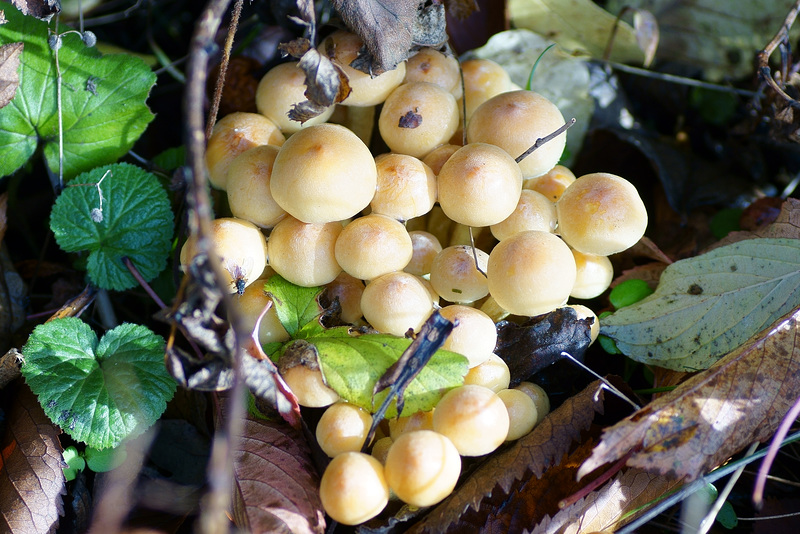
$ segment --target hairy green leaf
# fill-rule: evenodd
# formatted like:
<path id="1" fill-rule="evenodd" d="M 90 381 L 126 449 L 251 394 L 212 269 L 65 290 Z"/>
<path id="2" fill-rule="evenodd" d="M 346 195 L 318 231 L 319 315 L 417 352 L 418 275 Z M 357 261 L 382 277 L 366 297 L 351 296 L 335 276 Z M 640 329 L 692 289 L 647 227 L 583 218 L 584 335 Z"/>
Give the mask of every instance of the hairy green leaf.
<path id="1" fill-rule="evenodd" d="M 303 287 L 295 285 L 278 275 L 272 275 L 265 284 L 264 289 L 272 299 L 280 322 L 292 338 L 307 338 L 309 335 L 300 335 L 302 331 L 309 330 L 314 333 L 318 331 L 314 326 L 307 326 L 321 314 L 322 309 L 317 299 L 324 289 L 320 287 Z"/>
<path id="2" fill-rule="evenodd" d="M 76 33 L 61 36 L 62 45 L 57 52 L 61 72 L 64 176 L 68 179 L 96 166 L 116 161 L 130 149 L 154 117 L 144 102 L 156 80 L 156 76 L 141 59 L 125 54 L 102 55 L 94 48 L 87 47 Z M 54 51 L 48 46 L 49 24 L 31 17 L 24 16 L 8 2 L 0 2 L 8 22 L 0 27 L 0 43 L 24 42 L 19 72 L 20 82 L 16 95 L 9 105 L 0 110 L 0 151 L 5 155 L 0 160 L 0 176 L 11 174 L 30 159 L 40 142 L 44 144 L 44 152 L 49 169 L 57 174 L 59 168 L 57 94 L 57 74 Z"/>
<path id="3" fill-rule="evenodd" d="M 159 418 L 176 389 L 176 384 L 164 366 L 164 340 L 142 325 L 124 324 L 109 331 L 99 340 L 89 325 L 77 318 L 62 318 L 37 326 L 23 349 L 24 362 L 21 371 L 31 389 L 38 397 L 39 401 L 48 417 L 74 439 L 97 449 L 117 446 L 127 437 L 132 437 L 150 426 Z"/>
<path id="4" fill-rule="evenodd" d="M 674 263 L 665 270 L 655 293 L 604 318 L 601 324 L 601 333 L 613 339 L 620 350 L 634 360 L 671 369 L 691 371 L 710 367 L 713 363 L 786 314 L 800 306 L 800 239 L 756 238 L 717 248 L 699 256 Z"/>
<path id="5" fill-rule="evenodd" d="M 373 412 L 379 407 L 388 392 L 384 391 L 372 397 L 375 384 L 392 364 L 396 362 L 411 343 L 410 339 L 383 334 L 354 335 L 348 327 L 338 327 L 327 330 L 321 335 L 308 339 L 317 349 L 323 373 L 328 385 L 344 399 Z M 467 371 L 468 361 L 464 356 L 453 352 L 438 350 L 404 391 L 405 404 L 401 416 L 432 409 L 444 393 L 450 389 L 463 384 L 463 378 Z M 390 408 L 385 416 L 393 418 L 396 414 L 396 408 Z"/>
<path id="6" fill-rule="evenodd" d="M 50 226 L 60 247 L 67 252 L 88 251 L 87 269 L 90 278 L 95 285 L 104 289 L 123 290 L 136 286 L 137 282 L 121 260 L 127 256 L 147 281 L 154 279 L 165 267 L 170 248 L 173 218 L 166 192 L 154 175 L 130 164 L 113 164 L 84 173 L 68 184 L 56 201 L 51 214 Z"/>

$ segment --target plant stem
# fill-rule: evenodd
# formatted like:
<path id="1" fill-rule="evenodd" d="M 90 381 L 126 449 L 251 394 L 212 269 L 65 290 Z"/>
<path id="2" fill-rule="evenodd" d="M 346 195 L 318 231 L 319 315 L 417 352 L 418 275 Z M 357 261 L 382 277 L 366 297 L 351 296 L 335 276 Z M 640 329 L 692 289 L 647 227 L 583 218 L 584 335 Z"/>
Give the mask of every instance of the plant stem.
<path id="1" fill-rule="evenodd" d="M 164 303 L 151 287 L 144 279 L 129 257 L 123 257 L 122 262 L 148 294 L 161 309 L 165 309 L 166 305 Z"/>

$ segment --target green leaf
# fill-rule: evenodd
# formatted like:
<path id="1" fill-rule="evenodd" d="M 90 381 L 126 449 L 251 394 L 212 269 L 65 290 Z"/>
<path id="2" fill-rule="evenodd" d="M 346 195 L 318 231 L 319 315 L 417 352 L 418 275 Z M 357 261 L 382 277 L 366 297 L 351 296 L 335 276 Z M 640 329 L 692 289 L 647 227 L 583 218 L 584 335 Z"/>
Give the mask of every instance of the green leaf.
<path id="1" fill-rule="evenodd" d="M 411 343 L 410 339 L 383 334 L 354 335 L 347 326 L 326 330 L 321 335 L 308 339 L 317 349 L 323 373 L 328 385 L 344 399 L 372 412 L 377 409 L 388 392 L 384 391 L 373 398 L 372 394 L 375 384 L 391 365 L 397 360 Z M 404 392 L 405 404 L 401 416 L 432 409 L 444 393 L 450 389 L 463 384 L 463 378 L 468 369 L 468 360 L 461 355 L 453 352 L 438 350 Z M 394 417 L 397 411 L 394 407 L 387 412 L 386 417 Z"/>
<path id="2" fill-rule="evenodd" d="M 67 482 L 74 480 L 76 477 L 78 472 L 82 471 L 86 466 L 86 462 L 74 446 L 65 448 L 62 454 L 64 461 L 68 466 L 63 468 L 64 475 Z"/>
<path id="3" fill-rule="evenodd" d="M 66 187 L 56 201 L 51 214 L 50 227 L 59 246 L 67 252 L 88 251 L 87 269 L 90 278 L 95 285 L 104 289 L 123 290 L 133 287 L 138 283 L 122 262 L 122 257 L 129 257 L 146 281 L 152 280 L 165 268 L 170 249 L 173 226 L 173 219 L 167 194 L 154 175 L 130 164 L 115 164 L 95 169 L 79 176 Z M 100 209 L 100 198 L 97 186 L 98 182 L 103 195 L 102 221 L 93 220 L 93 210 Z"/>
<path id="4" fill-rule="evenodd" d="M 62 78 L 62 107 L 64 174 L 66 180 L 96 166 L 114 162 L 127 153 L 154 117 L 144 102 L 156 80 L 156 76 L 141 59 L 126 54 L 102 55 L 94 48 L 86 47 L 77 33 L 62 36 L 62 47 L 57 51 Z M 11 174 L 29 160 L 41 141 L 44 145 L 44 153 L 51 172 L 59 173 L 57 94 L 55 53 L 48 45 L 48 24 L 29 16 L 24 16 L 8 2 L 0 2 L 8 22 L 0 27 L 0 43 L 24 42 L 20 70 L 20 84 L 15 97 L 10 104 L 0 110 L 0 151 L 5 155 L 0 160 L 0 176 Z"/>
<path id="5" fill-rule="evenodd" d="M 601 323 L 601 333 L 615 340 L 617 348 L 636 361 L 677 370 L 695 370 L 708 368 L 721 357 L 744 343 L 751 337 L 800 305 L 800 239 L 759 238 L 742 241 L 715 249 L 697 257 L 679 261 L 667 267 L 654 294 L 605 318 Z"/>
<path id="6" fill-rule="evenodd" d="M 38 397 L 39 401 L 48 417 L 74 439 L 97 449 L 117 446 L 126 438 L 142 432 L 159 418 L 176 389 L 176 383 L 168 373 L 164 364 L 164 340 L 142 325 L 124 324 L 107 332 L 100 341 L 89 325 L 76 318 L 62 318 L 37 326 L 22 349 L 24 360 L 21 371 L 31 389 Z"/>
<path id="7" fill-rule="evenodd" d="M 633 304 L 640 301 L 650 295 L 654 292 L 644 280 L 638 279 L 630 279 L 621 283 L 612 289 L 609 294 L 609 301 L 616 310 Z"/>
<path id="8" fill-rule="evenodd" d="M 87 447 L 85 451 L 85 461 L 89 469 L 97 473 L 110 471 L 121 465 L 127 457 L 127 451 L 125 445 L 121 444 L 120 446 L 114 448 L 98 449 L 91 447 Z"/>
<path id="9" fill-rule="evenodd" d="M 320 287 L 303 287 L 295 285 L 278 275 L 272 275 L 265 284 L 264 289 L 272 299 L 280 322 L 292 338 L 306 339 L 319 333 L 321 329 L 309 324 L 321 314 L 322 309 L 317 299 L 324 289 Z"/>

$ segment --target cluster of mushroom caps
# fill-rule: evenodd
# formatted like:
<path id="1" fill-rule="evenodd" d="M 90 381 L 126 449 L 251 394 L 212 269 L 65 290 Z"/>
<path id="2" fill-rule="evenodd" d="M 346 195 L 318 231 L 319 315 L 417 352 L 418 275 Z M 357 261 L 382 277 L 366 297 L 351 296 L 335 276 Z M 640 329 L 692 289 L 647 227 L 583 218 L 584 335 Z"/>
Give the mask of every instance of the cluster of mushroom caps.
<path id="1" fill-rule="evenodd" d="M 608 256 L 626 249 L 642 238 L 647 222 L 646 210 L 633 184 L 607 172 L 576 177 L 558 162 L 566 142 L 562 133 L 520 161 L 516 159 L 537 141 L 566 124 L 558 108 L 540 94 L 515 87 L 502 67 L 488 60 L 459 61 L 436 50 L 423 49 L 393 70 L 372 78 L 348 66 L 363 44 L 356 35 L 337 30 L 320 45 L 347 74 L 352 92 L 343 102 L 304 124 L 288 120 L 287 112 L 304 98 L 305 76 L 295 63 L 283 63 L 265 74 L 257 90 L 257 113 L 234 112 L 218 121 L 208 142 L 207 162 L 211 186 L 226 191 L 231 215 L 213 221 L 214 245 L 238 298 L 232 300 L 253 323 L 267 301 L 262 282 L 274 273 L 301 287 L 327 286 L 330 295 L 339 297 L 343 320 L 402 337 L 409 329 L 418 330 L 435 308 L 458 325 L 443 347 L 466 355 L 470 368 L 463 387 L 449 392 L 431 414 L 421 414 L 406 430 L 374 443 L 373 457 L 359 453 L 362 443 L 340 446 L 344 425 L 319 422 L 318 441 L 334 459 L 322 479 L 323 505 L 333 518 L 345 524 L 357 524 L 381 512 L 391 491 L 413 506 L 431 506 L 451 492 L 460 472 L 460 455 L 485 455 L 507 440 L 525 435 L 546 412 L 540 393 L 508 389 L 508 368 L 493 352 L 496 341 L 495 321 L 504 315 L 531 316 L 550 312 L 572 298 L 594 298 L 609 286 L 613 273 Z M 281 370 L 302 404 L 357 413 L 349 419 L 366 421 L 370 414 L 341 401 L 324 383 L 319 371 L 300 366 Z M 273 312 L 262 323 L 259 334 L 262 344 L 289 338 Z M 374 156 L 368 147 L 375 115 L 380 136 L 389 152 Z M 361 473 L 347 478 L 359 487 L 346 491 L 337 472 Z M 183 265 L 192 258 L 194 242 L 190 237 L 181 253 Z M 524 425 L 510 407 L 521 401 L 527 408 Z M 457 407 L 474 405 L 483 407 L 467 418 Z M 433 449 L 442 451 L 439 468 L 430 465 Z M 399 435 L 414 435 L 429 445 L 413 445 Z M 427 477 L 430 472 L 447 473 L 435 485 Z M 485 251 L 468 244 L 475 240 L 488 244 Z M 383 463 L 374 459 L 383 449 L 389 452 Z M 364 495 L 379 496 L 367 506 Z M 593 312 L 581 306 L 581 312 L 595 318 Z"/>

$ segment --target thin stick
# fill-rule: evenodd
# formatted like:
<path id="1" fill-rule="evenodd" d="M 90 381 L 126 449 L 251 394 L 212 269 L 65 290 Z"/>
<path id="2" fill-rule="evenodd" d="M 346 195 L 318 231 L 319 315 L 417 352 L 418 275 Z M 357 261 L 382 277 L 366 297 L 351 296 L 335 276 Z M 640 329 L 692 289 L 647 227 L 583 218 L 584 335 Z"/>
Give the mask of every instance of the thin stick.
<path id="1" fill-rule="evenodd" d="M 576 118 L 572 118 L 555 131 L 552 133 L 542 138 L 537 139 L 535 143 L 522 154 L 514 160 L 519 163 L 528 156 L 543 145 L 563 133 L 576 123 Z"/>
<path id="2" fill-rule="evenodd" d="M 227 34 L 214 93 L 206 127 L 206 138 L 210 138 L 212 129 L 216 120 L 222 95 L 223 88 L 225 80 L 234 38 L 238 26 L 243 4 L 243 0 L 236 0 L 233 10 L 232 15 Z"/>
<path id="3" fill-rule="evenodd" d="M 56 81 L 57 93 L 57 107 L 58 129 L 59 170 L 57 193 L 60 193 L 64 186 L 63 175 L 64 158 L 63 147 L 63 129 L 62 106 L 62 75 L 60 69 L 59 59 L 60 37 L 58 33 L 58 27 L 60 18 L 60 14 L 56 14 L 55 30 L 56 40 L 57 44 L 54 51 L 54 55 L 57 77 Z"/>
<path id="4" fill-rule="evenodd" d="M 471 247 L 476 270 L 485 277 L 488 278 L 487 274 L 480 268 L 478 261 L 477 255 L 477 251 L 475 246 L 475 242 L 473 234 L 473 228 L 469 225 L 468 229 L 470 240 Z"/>
<path id="5" fill-rule="evenodd" d="M 706 534 L 714 523 L 719 512 L 722 508 L 736 483 L 745 469 L 746 464 L 742 464 L 731 476 L 722 492 L 720 492 L 714 504 L 701 522 L 698 530 L 698 534 Z M 759 442 L 753 442 L 747 452 L 746 457 L 752 456 L 758 446 Z"/>
<path id="6" fill-rule="evenodd" d="M 165 310 L 166 305 L 155 292 L 149 284 L 145 280 L 132 261 L 129 257 L 125 256 L 120 259 L 137 281 L 160 308 Z"/>
<path id="7" fill-rule="evenodd" d="M 566 352 L 562 352 L 560 355 L 568 358 L 601 381 L 603 388 L 607 389 L 631 405 L 637 411 L 641 409 L 641 407 L 612 384 L 605 378 L 600 375 L 570 354 Z"/>
<path id="8" fill-rule="evenodd" d="M 752 499 L 755 506 L 759 509 L 763 506 L 763 494 L 767 475 L 777 455 L 779 449 L 783 440 L 788 433 L 792 425 L 800 414 L 800 398 L 798 398 L 783 419 L 769 446 L 766 456 L 759 469 L 755 484 Z"/>
<path id="9" fill-rule="evenodd" d="M 782 41 L 788 39 L 789 34 L 789 30 L 794 23 L 800 11 L 800 0 L 796 0 L 786 17 L 782 26 L 772 39 L 763 50 L 758 53 L 757 57 L 759 68 L 759 75 L 768 85 L 792 107 L 800 109 L 800 103 L 785 92 L 773 78 L 769 64 L 769 58 Z"/>
<path id="10" fill-rule="evenodd" d="M 616 70 L 671 83 L 702 88 L 715 91 L 731 93 L 750 98 L 756 96 L 758 92 L 715 84 L 694 79 L 666 73 L 662 73 L 610 61 L 605 61 L 606 64 Z"/>

